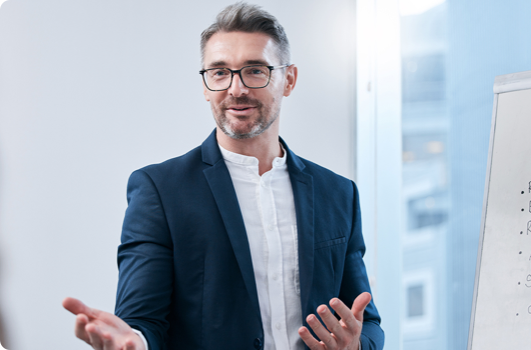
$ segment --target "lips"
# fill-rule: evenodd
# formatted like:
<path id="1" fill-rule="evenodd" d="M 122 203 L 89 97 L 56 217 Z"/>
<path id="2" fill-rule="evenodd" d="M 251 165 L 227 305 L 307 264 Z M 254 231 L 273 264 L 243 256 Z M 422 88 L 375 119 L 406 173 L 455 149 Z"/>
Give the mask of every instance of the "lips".
<path id="1" fill-rule="evenodd" d="M 230 106 L 227 108 L 225 109 L 229 110 L 238 111 L 242 111 L 249 110 L 255 108 L 254 106 L 241 105 L 237 105 L 235 106 Z"/>
<path id="2" fill-rule="evenodd" d="M 246 118 L 254 114 L 262 108 L 262 104 L 259 100 L 245 96 L 241 96 L 237 97 L 229 96 L 228 98 L 220 103 L 220 109 L 226 113 L 238 118 Z"/>
<path id="3" fill-rule="evenodd" d="M 234 105 L 227 108 L 226 107 L 226 112 L 227 112 L 236 117 L 237 117 L 241 118 L 250 116 L 255 111 L 257 107 L 253 106 L 243 105 Z"/>

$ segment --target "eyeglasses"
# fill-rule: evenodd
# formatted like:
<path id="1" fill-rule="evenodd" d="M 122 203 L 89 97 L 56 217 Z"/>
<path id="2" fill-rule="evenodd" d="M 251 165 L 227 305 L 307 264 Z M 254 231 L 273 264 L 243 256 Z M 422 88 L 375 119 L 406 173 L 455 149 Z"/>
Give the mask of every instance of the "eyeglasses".
<path id="1" fill-rule="evenodd" d="M 264 88 L 269 84 L 271 77 L 271 70 L 288 67 L 289 65 L 272 66 L 260 65 L 251 65 L 249 66 L 245 66 L 238 70 L 234 70 L 227 68 L 213 68 L 201 70 L 198 74 L 201 74 L 206 87 L 211 91 L 223 91 L 229 89 L 232 83 L 234 74 L 239 74 L 242 83 L 248 88 L 255 89 Z"/>

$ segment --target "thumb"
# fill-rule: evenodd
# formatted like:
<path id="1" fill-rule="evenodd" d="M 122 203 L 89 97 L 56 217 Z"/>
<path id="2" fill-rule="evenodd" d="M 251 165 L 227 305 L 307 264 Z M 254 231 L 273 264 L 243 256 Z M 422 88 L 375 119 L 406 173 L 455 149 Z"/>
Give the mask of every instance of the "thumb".
<path id="1" fill-rule="evenodd" d="M 370 302 L 372 298 L 370 293 L 366 292 L 365 292 L 361 294 L 354 300 L 354 302 L 351 310 L 358 321 L 363 321 L 363 314 L 366 307 Z"/>

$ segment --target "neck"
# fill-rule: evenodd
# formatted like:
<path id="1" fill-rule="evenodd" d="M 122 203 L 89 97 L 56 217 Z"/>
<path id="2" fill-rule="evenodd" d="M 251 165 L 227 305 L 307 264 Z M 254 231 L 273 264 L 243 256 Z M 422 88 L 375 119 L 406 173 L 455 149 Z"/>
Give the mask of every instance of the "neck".
<path id="1" fill-rule="evenodd" d="M 247 156 L 251 156 L 257 158 L 259 161 L 259 174 L 260 176 L 271 169 L 274 158 L 282 156 L 282 149 L 279 142 L 278 127 L 272 126 L 261 134 L 255 137 L 247 139 L 234 139 L 226 135 L 218 128 L 216 132 L 217 141 L 221 146 L 229 151 Z"/>

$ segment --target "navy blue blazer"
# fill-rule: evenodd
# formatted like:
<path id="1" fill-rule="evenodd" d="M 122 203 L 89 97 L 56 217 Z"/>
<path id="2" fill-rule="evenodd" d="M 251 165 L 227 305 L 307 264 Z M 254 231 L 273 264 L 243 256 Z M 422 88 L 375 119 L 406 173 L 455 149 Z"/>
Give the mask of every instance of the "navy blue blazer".
<path id="1" fill-rule="evenodd" d="M 142 331 L 148 342 L 150 350 L 211 349 L 222 350 L 262 349 L 264 336 L 250 251 L 244 224 L 233 185 L 213 132 L 202 145 L 182 156 L 135 171 L 130 177 L 127 190 L 128 206 L 125 216 L 120 246 L 118 250 L 119 279 L 115 313 L 132 327 Z M 327 304 L 331 298 L 338 297 L 350 307 L 354 299 L 361 293 L 370 290 L 362 257 L 365 249 L 362 233 L 357 189 L 353 182 L 296 155 L 283 143 L 288 154 L 287 162 L 294 195 L 297 218 L 302 322 L 307 326 L 304 318 L 322 304 Z M 363 350 L 383 349 L 384 337 L 376 307 L 372 301 L 365 310 L 361 341 Z"/>

